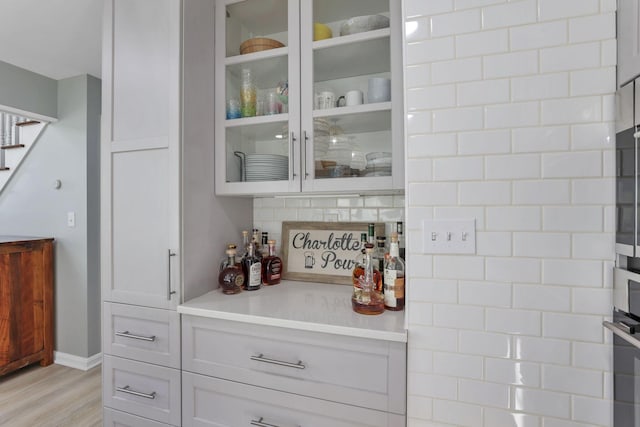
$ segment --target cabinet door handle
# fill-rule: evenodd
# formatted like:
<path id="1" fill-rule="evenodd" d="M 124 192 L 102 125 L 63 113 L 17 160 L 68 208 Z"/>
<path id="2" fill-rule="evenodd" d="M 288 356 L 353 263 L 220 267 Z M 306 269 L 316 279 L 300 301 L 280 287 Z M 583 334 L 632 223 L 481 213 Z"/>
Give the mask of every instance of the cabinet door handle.
<path id="1" fill-rule="evenodd" d="M 265 418 L 261 417 L 257 420 L 251 420 L 250 425 L 254 426 L 263 427 L 279 427 L 278 425 L 270 424 L 263 421 L 264 419 Z"/>
<path id="2" fill-rule="evenodd" d="M 122 331 L 120 332 L 116 331 L 115 334 L 117 336 L 128 338 L 145 341 L 153 342 L 157 339 L 155 335 L 150 336 L 146 336 L 133 334 L 128 331 Z"/>
<path id="3" fill-rule="evenodd" d="M 172 279 L 171 281 L 171 258 L 177 255 L 174 253 L 169 249 L 168 252 L 168 267 L 167 288 L 167 300 L 171 300 L 171 295 L 175 294 L 177 292 L 173 290 L 171 288 Z"/>
<path id="4" fill-rule="evenodd" d="M 294 143 L 297 140 L 293 131 L 291 131 L 289 137 L 289 149 L 290 147 L 289 154 L 289 168 L 290 180 L 293 180 L 297 175 L 294 171 Z"/>
<path id="5" fill-rule="evenodd" d="M 309 137 L 306 131 L 303 132 L 304 139 L 303 143 L 304 147 L 304 155 L 303 153 L 304 159 L 304 172 L 305 180 L 309 177 L 309 173 L 307 167 L 307 142 L 309 141 Z"/>
<path id="6" fill-rule="evenodd" d="M 116 391 L 125 393 L 140 397 L 146 398 L 149 399 L 155 399 L 156 393 L 155 391 L 150 393 L 145 393 L 137 391 L 131 389 L 129 385 L 128 385 L 124 387 L 116 387 Z"/>
<path id="7" fill-rule="evenodd" d="M 251 356 L 250 359 L 255 361 L 272 364 L 288 367 L 299 369 L 305 369 L 306 367 L 301 360 L 296 363 L 294 363 L 267 358 L 266 358 L 262 353 L 256 356 Z"/>

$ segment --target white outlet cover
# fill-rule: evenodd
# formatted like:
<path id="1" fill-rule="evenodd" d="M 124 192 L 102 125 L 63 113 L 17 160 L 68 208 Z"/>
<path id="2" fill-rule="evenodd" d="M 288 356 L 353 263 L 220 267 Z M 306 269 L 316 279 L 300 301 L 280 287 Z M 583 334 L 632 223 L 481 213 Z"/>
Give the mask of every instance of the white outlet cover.
<path id="1" fill-rule="evenodd" d="M 423 220 L 423 253 L 432 254 L 476 254 L 476 243 L 475 218 L 470 219 L 427 219 Z"/>

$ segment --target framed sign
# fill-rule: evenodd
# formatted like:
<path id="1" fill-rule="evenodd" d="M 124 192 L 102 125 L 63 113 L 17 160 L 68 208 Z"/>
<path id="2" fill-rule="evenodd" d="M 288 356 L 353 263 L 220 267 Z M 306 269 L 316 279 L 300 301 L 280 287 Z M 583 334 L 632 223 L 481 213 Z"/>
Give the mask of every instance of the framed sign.
<path id="1" fill-rule="evenodd" d="M 354 267 L 356 258 L 360 255 L 363 248 L 360 238 L 362 233 L 367 233 L 369 223 L 363 222 L 282 222 L 282 243 L 283 279 L 322 282 L 337 284 L 352 284 L 351 274 Z M 385 223 L 374 223 L 375 236 L 385 235 Z"/>

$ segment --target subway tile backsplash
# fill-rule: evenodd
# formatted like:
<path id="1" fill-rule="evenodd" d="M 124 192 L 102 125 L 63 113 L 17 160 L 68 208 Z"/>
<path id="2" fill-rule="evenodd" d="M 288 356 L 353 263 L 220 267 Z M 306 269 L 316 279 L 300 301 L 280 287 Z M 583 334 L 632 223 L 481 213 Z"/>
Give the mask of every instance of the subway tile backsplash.
<path id="1" fill-rule="evenodd" d="M 603 330 L 601 323 L 610 316 L 614 238 L 614 96 L 616 80 L 615 0 L 404 0 L 407 106 L 407 174 L 408 294 L 409 347 L 408 366 L 408 426 L 469 427 L 611 427 L 611 339 Z M 476 218 L 476 253 L 472 255 L 423 254 L 421 241 L 422 219 Z"/>

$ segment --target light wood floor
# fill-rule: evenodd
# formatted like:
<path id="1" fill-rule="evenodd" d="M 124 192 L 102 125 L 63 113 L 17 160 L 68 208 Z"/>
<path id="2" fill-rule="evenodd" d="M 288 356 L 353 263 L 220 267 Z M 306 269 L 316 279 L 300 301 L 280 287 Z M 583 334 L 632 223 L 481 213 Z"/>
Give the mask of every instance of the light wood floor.
<path id="1" fill-rule="evenodd" d="M 86 372 L 56 364 L 42 367 L 36 364 L 12 373 L 0 378 L 0 426 L 19 427 L 96 427 L 102 426 L 101 379 L 101 366 L 96 367 Z"/>

